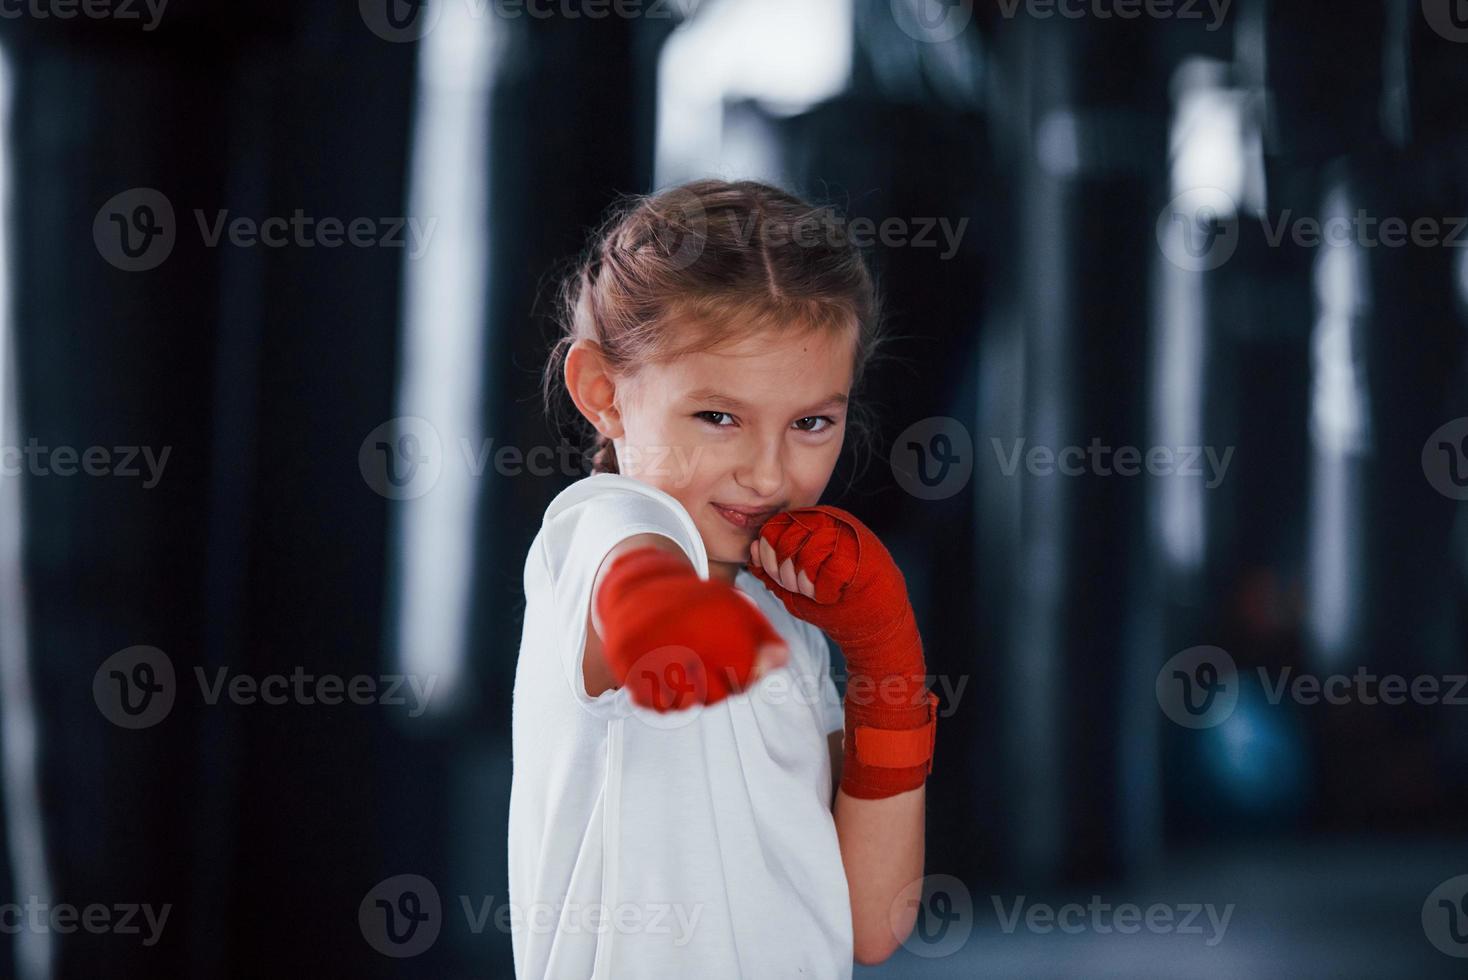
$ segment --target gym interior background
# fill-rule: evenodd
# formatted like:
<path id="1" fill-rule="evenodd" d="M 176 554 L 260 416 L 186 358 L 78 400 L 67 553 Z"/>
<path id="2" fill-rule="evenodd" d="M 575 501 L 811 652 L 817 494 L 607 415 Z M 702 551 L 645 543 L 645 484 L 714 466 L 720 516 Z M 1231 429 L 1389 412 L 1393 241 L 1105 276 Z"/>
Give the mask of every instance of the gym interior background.
<path id="1" fill-rule="evenodd" d="M 895 344 L 865 391 L 879 421 L 875 450 L 844 459 L 828 499 L 869 522 L 905 569 L 943 706 L 929 795 L 927 884 L 919 931 L 890 961 L 858 977 L 1457 977 L 1468 954 L 1468 502 L 1468 22 L 1451 0 L 1378 0 L 1324 7 L 1273 0 L 364 0 L 360 1 L 6 0 L 0 7 L 0 445 L 0 827 L 0 977 L 512 976 L 505 866 L 510 707 L 525 553 L 547 501 L 587 470 L 577 433 L 551 427 L 538 401 L 549 283 L 615 198 L 705 175 L 766 179 L 841 211 L 880 276 Z M 409 883 L 425 930 L 414 948 L 394 948 L 369 921 Z"/>

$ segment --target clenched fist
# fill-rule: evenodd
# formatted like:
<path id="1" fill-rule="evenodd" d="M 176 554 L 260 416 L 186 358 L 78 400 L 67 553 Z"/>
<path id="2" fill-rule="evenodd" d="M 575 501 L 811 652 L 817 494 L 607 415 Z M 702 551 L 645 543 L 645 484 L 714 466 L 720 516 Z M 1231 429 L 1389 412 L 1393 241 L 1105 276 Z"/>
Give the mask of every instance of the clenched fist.
<path id="1" fill-rule="evenodd" d="M 925 690 L 926 669 L 921 641 L 901 571 L 876 536 L 848 511 L 825 505 L 779 513 L 766 522 L 751 549 L 750 570 L 770 588 L 792 614 L 819 627 L 842 648 L 847 664 L 845 767 L 841 786 L 848 795 L 865 798 L 885 797 L 921 785 L 931 767 L 936 698 Z"/>

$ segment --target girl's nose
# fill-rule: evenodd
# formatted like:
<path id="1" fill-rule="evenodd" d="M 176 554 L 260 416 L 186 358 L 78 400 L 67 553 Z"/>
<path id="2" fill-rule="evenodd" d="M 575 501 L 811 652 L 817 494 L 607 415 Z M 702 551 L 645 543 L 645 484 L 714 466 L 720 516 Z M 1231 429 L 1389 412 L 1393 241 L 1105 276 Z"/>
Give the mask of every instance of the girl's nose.
<path id="1" fill-rule="evenodd" d="M 783 462 L 781 458 L 781 449 L 778 445 L 758 447 L 754 457 L 746 465 L 742 473 L 738 475 L 737 481 L 754 493 L 762 497 L 771 497 L 778 493 L 783 484 Z"/>

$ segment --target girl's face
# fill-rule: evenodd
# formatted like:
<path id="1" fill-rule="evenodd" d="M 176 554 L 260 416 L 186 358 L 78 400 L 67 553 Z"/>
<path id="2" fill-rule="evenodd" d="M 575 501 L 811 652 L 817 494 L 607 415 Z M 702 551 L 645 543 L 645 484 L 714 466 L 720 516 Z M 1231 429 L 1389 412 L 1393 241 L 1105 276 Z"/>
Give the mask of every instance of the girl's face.
<path id="1" fill-rule="evenodd" d="M 642 368 L 637 374 L 616 384 L 623 434 L 613 440 L 621 472 L 663 490 L 682 503 L 700 531 L 710 562 L 710 575 L 730 582 L 747 559 L 762 522 L 780 511 L 817 505 L 834 469 L 844 441 L 855 348 L 854 331 L 816 330 L 783 334 L 767 333 Z"/>

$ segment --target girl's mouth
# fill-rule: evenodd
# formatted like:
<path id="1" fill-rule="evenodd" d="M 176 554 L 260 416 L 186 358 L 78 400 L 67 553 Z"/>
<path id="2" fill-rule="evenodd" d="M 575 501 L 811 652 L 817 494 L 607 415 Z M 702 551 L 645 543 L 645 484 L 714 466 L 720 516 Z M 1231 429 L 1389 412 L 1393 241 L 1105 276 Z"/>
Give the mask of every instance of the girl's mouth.
<path id="1" fill-rule="evenodd" d="M 711 506 L 729 523 L 742 530 L 757 529 L 776 512 L 772 510 L 756 511 L 752 510 L 731 508 L 711 502 Z"/>

